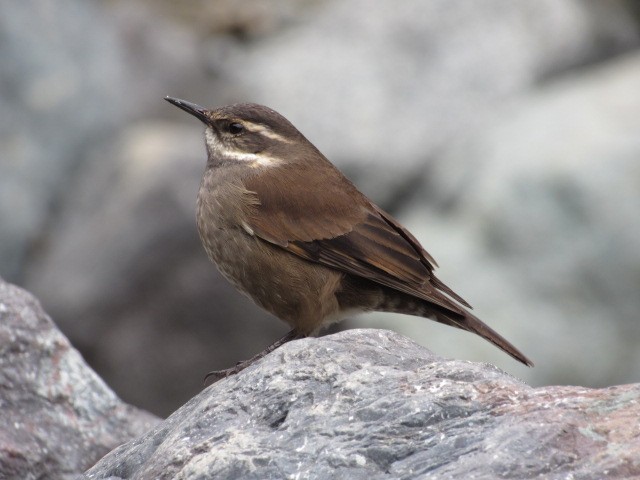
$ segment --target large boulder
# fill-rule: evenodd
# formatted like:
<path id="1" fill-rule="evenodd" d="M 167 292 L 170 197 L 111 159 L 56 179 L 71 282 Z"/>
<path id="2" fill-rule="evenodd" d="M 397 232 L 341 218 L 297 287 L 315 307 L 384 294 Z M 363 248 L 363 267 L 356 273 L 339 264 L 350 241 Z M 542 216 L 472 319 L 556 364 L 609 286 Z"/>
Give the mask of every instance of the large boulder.
<path id="1" fill-rule="evenodd" d="M 403 209 L 402 218 L 441 265 L 441 277 L 476 308 L 477 314 L 526 352 L 537 364 L 531 371 L 513 364 L 512 360 L 485 342 L 414 319 L 390 319 L 389 315 L 379 315 L 358 321 L 358 325 L 377 325 L 397 328 L 441 354 L 470 359 L 481 358 L 516 373 L 532 384 L 559 384 L 570 383 L 596 387 L 638 380 L 640 325 L 637 314 L 640 309 L 640 177 L 637 170 L 640 151 L 640 55 L 636 52 L 542 85 L 538 91 L 502 107 L 481 130 L 443 152 L 433 170 L 435 181 Z M 598 362 L 592 362 L 592 352 L 598 351 Z M 425 204 L 435 208 L 425 212 Z"/>
<path id="2" fill-rule="evenodd" d="M 530 387 L 490 365 L 444 359 L 433 354 L 404 337 L 387 331 L 354 330 L 318 339 L 306 339 L 289 343 L 238 375 L 223 380 L 204 390 L 153 430 L 111 452 L 85 474 L 89 479 L 206 478 L 244 479 L 299 478 L 312 479 L 511 478 L 628 478 L 640 474 L 640 446 L 637 420 L 640 413 L 640 384 L 594 390 L 578 387 Z"/>
<path id="3" fill-rule="evenodd" d="M 57 8 L 48 8 L 43 1 L 28 0 L 23 2 L 9 2 L 0 4 L 0 56 L 3 60 L 3 67 L 0 71 L 0 104 L 3 114 L 0 120 L 0 141 L 3 159 L 0 163 L 0 270 L 4 276 L 15 280 L 20 278 L 27 258 L 49 224 L 52 206 L 68 193 L 69 179 L 82 161 L 87 145 L 104 137 L 126 118 L 127 103 L 120 92 L 127 89 L 122 46 L 109 16 L 102 16 L 94 3 L 62 0 Z M 18 207 L 21 215 L 15 214 Z"/>
<path id="4" fill-rule="evenodd" d="M 118 394 L 127 402 L 152 409 L 155 413 L 166 415 L 200 391 L 204 374 L 211 369 L 225 368 L 253 354 L 284 333 L 285 327 L 236 292 L 209 261 L 200 243 L 195 223 L 195 202 L 205 156 L 201 130 L 198 125 L 182 126 L 167 122 L 148 122 L 131 128 L 98 154 L 93 170 L 87 172 L 67 211 L 51 229 L 48 254 L 33 263 L 28 275 L 28 286 L 53 313 L 60 327 Z"/>
<path id="5" fill-rule="evenodd" d="M 394 3 L 355 0 L 347 2 L 323 2 L 274 34 L 255 42 L 247 42 L 215 65 L 223 65 L 227 76 L 245 89 L 246 98 L 269 105 L 288 116 L 332 160 L 358 178 L 359 185 L 380 202 L 399 203 L 418 179 L 428 179 L 431 173 L 429 165 L 446 147 L 457 143 L 476 128 L 483 125 L 504 103 L 535 91 L 541 82 L 563 75 L 579 66 L 601 60 L 638 45 L 640 38 L 636 24 L 619 2 L 608 2 L 605 7 L 594 2 L 575 0 L 544 0 L 533 2 L 434 0 L 407 0 L 400 9 Z"/>
<path id="6" fill-rule="evenodd" d="M 449 178 L 436 166 L 444 157 L 449 167 L 471 172 L 477 152 L 452 159 L 448 150 L 493 122 L 510 102 L 531 98 L 557 77 L 577 79 L 591 71 L 586 67 L 638 46 L 638 28 L 623 2 L 594 2 L 586 0 L 545 0 L 541 2 L 409 0 L 400 8 L 385 2 L 248 1 L 244 2 L 89 2 L 66 0 L 55 10 L 44 0 L 0 3 L 0 53 L 4 61 L 0 77 L 0 147 L 3 160 L 0 164 L 0 272 L 35 293 L 83 355 L 125 400 L 165 415 L 198 391 L 202 373 L 247 357 L 284 332 L 284 327 L 230 288 L 208 263 L 199 244 L 193 220 L 196 188 L 205 157 L 198 123 L 161 100 L 167 94 L 211 105 L 256 100 L 278 109 L 289 118 L 377 202 L 405 218 L 409 199 L 424 194 L 416 215 L 419 237 L 443 264 L 442 276 L 478 307 L 478 314 L 503 332 L 514 324 L 513 341 L 534 338 L 524 326 L 536 323 L 526 314 L 502 316 L 502 299 L 478 293 L 484 282 L 471 250 L 459 249 L 469 216 L 460 210 L 441 208 L 450 195 L 437 188 Z M 456 357 L 493 360 L 479 341 L 471 344 L 456 340 L 428 343 L 459 346 Z M 534 131 L 550 120 L 538 115 L 538 123 L 521 125 Z M 411 335 L 415 338 L 431 338 L 434 327 Z M 616 276 L 607 291 L 620 292 Z M 585 362 L 575 359 L 573 367 L 584 369 Z M 577 378 L 567 371 L 562 381 Z M 434 211 L 448 220 L 432 219 Z"/>
<path id="7" fill-rule="evenodd" d="M 44 312 L 35 298 L 27 292 L 0 279 L 0 412 L 0 478 L 27 480 L 45 478 L 68 479 L 75 478 L 113 448 L 143 433 L 158 423 L 158 419 L 150 414 L 123 403 L 88 366 Z"/>

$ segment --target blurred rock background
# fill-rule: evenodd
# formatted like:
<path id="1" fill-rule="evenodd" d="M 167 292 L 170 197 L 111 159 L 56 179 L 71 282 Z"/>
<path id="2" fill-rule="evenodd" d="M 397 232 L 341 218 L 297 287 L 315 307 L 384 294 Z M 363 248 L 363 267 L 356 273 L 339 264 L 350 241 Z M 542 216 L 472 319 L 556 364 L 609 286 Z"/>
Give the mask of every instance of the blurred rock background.
<path id="1" fill-rule="evenodd" d="M 166 416 L 200 389 L 203 374 L 254 354 L 287 330 L 233 290 L 208 262 L 197 238 L 194 217 L 196 193 L 205 157 L 200 125 L 161 99 L 167 94 L 211 106 L 241 101 L 263 102 L 284 114 L 374 200 L 403 220 L 441 264 L 440 276 L 476 307 L 476 313 L 512 341 L 537 363 L 527 370 L 479 338 L 416 318 L 372 313 L 342 326 L 378 326 L 403 332 L 439 354 L 493 363 L 534 385 L 561 383 L 600 386 L 640 381 L 640 8 L 637 1 L 556 0 L 406 1 L 276 1 L 24 0 L 0 5 L 0 275 L 31 290 L 85 358 L 126 401 Z"/>

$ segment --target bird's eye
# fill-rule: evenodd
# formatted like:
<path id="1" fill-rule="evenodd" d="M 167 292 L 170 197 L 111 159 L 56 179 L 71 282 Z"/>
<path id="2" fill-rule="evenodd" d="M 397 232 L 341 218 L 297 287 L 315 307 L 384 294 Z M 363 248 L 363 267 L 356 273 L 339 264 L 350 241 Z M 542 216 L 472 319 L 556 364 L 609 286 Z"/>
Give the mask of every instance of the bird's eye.
<path id="1" fill-rule="evenodd" d="M 230 123 L 228 129 L 229 133 L 234 134 L 232 135 L 237 135 L 243 132 L 244 131 L 244 127 L 242 124 L 238 123 Z"/>

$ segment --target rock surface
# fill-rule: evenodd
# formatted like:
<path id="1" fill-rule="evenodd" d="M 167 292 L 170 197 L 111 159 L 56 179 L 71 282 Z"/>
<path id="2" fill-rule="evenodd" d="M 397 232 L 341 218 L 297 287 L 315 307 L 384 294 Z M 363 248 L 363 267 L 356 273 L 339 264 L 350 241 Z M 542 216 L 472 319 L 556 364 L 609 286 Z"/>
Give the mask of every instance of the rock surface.
<path id="1" fill-rule="evenodd" d="M 80 355 L 57 329 L 49 317 L 44 313 L 36 299 L 26 291 L 0 280 L 0 478 L 25 480 L 46 478 L 57 479 L 74 478 L 116 446 L 146 431 L 159 421 L 156 417 L 123 403 L 85 363 Z"/>
<path id="2" fill-rule="evenodd" d="M 105 380 L 129 403 L 142 406 L 153 405 L 155 413 L 168 414 L 201 390 L 202 375 L 209 370 L 227 367 L 242 358 L 248 358 L 284 332 L 285 328 L 249 301 L 240 302 L 241 297 L 208 260 L 199 240 L 195 223 L 195 199 L 203 169 L 204 146 L 199 125 L 183 126 L 168 122 L 150 122 L 132 127 L 99 155 L 95 168 L 87 172 L 67 211 L 52 229 L 48 245 L 49 255 L 33 265 L 28 284 L 45 306 L 49 304 L 60 329 L 70 332 L 70 341 L 82 352 L 88 352 L 88 358 L 97 371 L 106 371 Z M 257 338 L 263 343 L 252 350 L 251 338 Z M 64 272 L 65 282 L 59 282 L 60 272 Z"/>
<path id="3" fill-rule="evenodd" d="M 387 2 L 352 0 L 348 2 L 326 2 L 300 16 L 300 21 L 259 42 L 250 43 L 225 59 L 225 70 L 230 78 L 242 85 L 249 98 L 284 112 L 331 160 L 357 177 L 360 188 L 381 202 L 396 203 L 417 179 L 430 179 L 430 162 L 445 148 L 460 141 L 469 132 L 488 121 L 495 110 L 508 101 L 536 90 L 542 81 L 566 73 L 576 67 L 638 45 L 640 39 L 637 28 L 618 3 L 610 2 L 607 8 L 599 8 L 592 2 L 569 0 L 540 0 L 536 2 L 508 2 L 497 0 L 474 2 L 443 0 L 406 0 L 401 9 Z"/>
<path id="4" fill-rule="evenodd" d="M 242 478 L 247 479 L 292 478 L 394 479 L 509 478 L 584 479 L 627 478 L 640 475 L 640 385 L 628 385 L 596 390 L 574 387 L 532 388 L 490 365 L 442 359 L 404 337 L 387 331 L 354 330 L 319 339 L 306 339 L 289 343 L 246 371 L 212 385 L 147 434 L 112 451 L 85 474 L 90 479 Z"/>
<path id="5" fill-rule="evenodd" d="M 405 223 L 442 265 L 440 276 L 473 304 L 478 315 L 534 359 L 546 359 L 534 368 L 513 370 L 508 359 L 490 345 L 417 321 L 401 321 L 384 314 L 356 321 L 359 326 L 377 326 L 399 330 L 440 353 L 458 358 L 483 359 L 522 376 L 527 383 L 602 386 L 639 381 L 640 303 L 640 177 L 638 168 L 640 155 L 640 54 L 633 53 L 545 84 L 535 92 L 503 108 L 499 115 L 471 136 L 443 151 L 433 168 L 433 177 L 439 180 L 420 189 L 422 193 L 402 209 Z M 596 365 L 586 355 L 594 349 L 601 353 Z M 425 204 L 434 208 L 425 212 Z"/>
<path id="6" fill-rule="evenodd" d="M 57 8 L 49 8 L 40 0 L 0 4 L 0 57 L 4 60 L 0 74 L 0 108 L 4 112 L 0 121 L 0 139 L 3 160 L 0 164 L 0 260 L 0 272 L 7 278 L 17 278 L 31 249 L 47 227 L 52 207 L 66 193 L 69 180 L 80 163 L 88 144 L 106 136 L 125 117 L 126 103 L 120 92 L 128 90 L 122 47 L 110 18 L 104 14 L 101 21 L 95 21 L 100 12 L 93 3 L 63 0 Z M 15 215 L 16 207 L 20 208 L 20 215 Z"/>
<path id="7" fill-rule="evenodd" d="M 631 367 L 640 363 L 636 323 L 640 218 L 634 214 L 640 193 L 635 183 L 638 77 L 633 68 L 621 68 L 615 57 L 640 47 L 639 23 L 630 1 L 554 0 L 530 1 L 407 0 L 400 9 L 383 1 L 252 0 L 248 1 L 62 0 L 63 8 L 53 9 L 47 0 L 0 2 L 0 108 L 0 275 L 33 291 L 77 349 L 123 399 L 165 416 L 200 390 L 200 374 L 250 356 L 283 333 L 286 327 L 263 313 L 221 279 L 202 252 L 194 224 L 195 195 L 205 156 L 199 124 L 161 99 L 168 94 L 211 105 L 256 99 L 282 111 L 368 194 L 409 226 L 442 266 L 439 276 L 476 307 L 476 313 L 534 358 L 548 358 L 550 367 L 517 370 L 510 359 L 480 340 L 419 319 L 385 316 L 383 325 L 422 340 L 441 355 L 494 362 L 536 384 L 564 382 L 596 386 L 640 380 Z M 558 184 L 554 158 L 575 158 L 562 175 L 574 178 L 567 189 Z M 620 104 L 622 114 L 597 108 L 603 95 Z M 593 366 L 588 354 L 596 347 L 608 358 Z M 367 315 L 359 325 L 374 326 L 377 319 Z M 565 128 L 579 125 L 578 135 Z"/>

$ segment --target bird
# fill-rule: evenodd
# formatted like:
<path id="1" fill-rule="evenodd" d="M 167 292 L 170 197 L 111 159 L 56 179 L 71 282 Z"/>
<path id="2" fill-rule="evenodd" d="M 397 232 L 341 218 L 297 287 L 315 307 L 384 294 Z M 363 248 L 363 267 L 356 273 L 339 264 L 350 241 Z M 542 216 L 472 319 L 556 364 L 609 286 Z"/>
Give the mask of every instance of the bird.
<path id="1" fill-rule="evenodd" d="M 316 334 L 326 327 L 356 313 L 376 311 L 402 313 L 426 318 L 479 335 L 521 363 L 531 367 L 534 363 L 508 341 L 470 312 L 471 305 L 439 279 L 434 273 L 437 263 L 409 230 L 360 191 L 286 118 L 271 108 L 253 103 L 238 103 L 211 109 L 177 98 L 165 97 L 166 101 L 192 115 L 203 123 L 207 159 L 197 198 L 196 222 L 200 238 L 208 257 L 231 284 L 257 304 L 289 325 L 291 331 L 258 354 L 227 369 L 209 372 L 204 379 L 216 381 L 239 372 L 287 342 Z"/>

